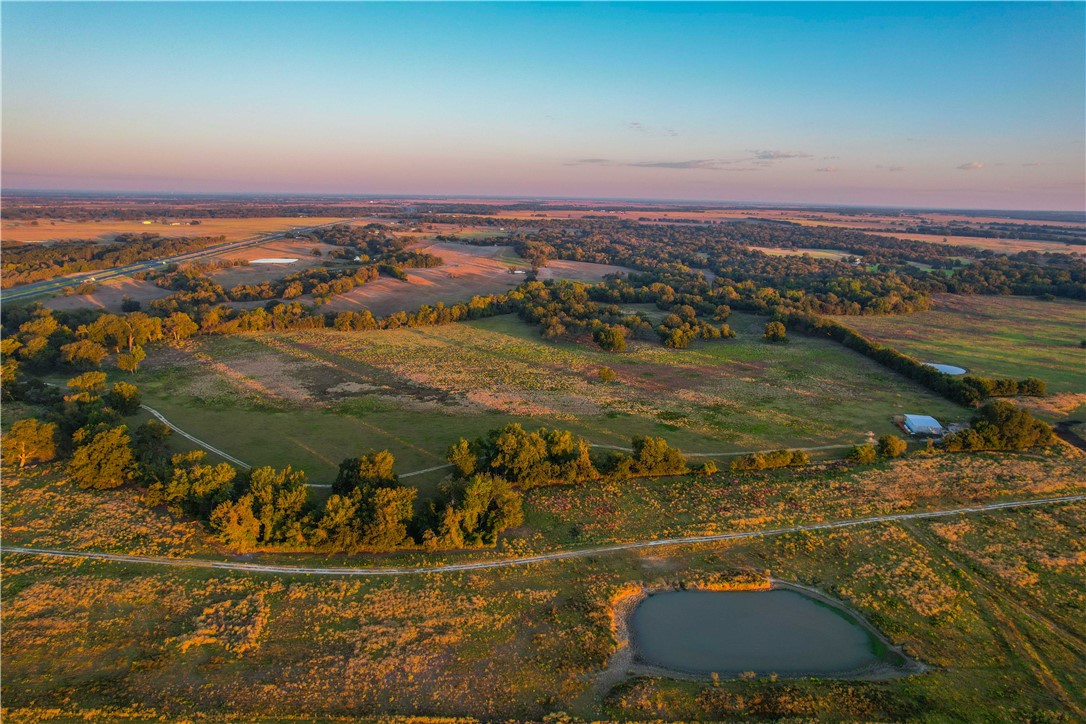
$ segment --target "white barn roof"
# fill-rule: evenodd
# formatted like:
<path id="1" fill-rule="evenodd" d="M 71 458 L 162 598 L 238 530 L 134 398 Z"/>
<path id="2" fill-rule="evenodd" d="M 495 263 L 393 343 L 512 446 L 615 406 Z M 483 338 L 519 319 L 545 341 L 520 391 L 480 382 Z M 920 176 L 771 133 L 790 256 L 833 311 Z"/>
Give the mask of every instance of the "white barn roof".
<path id="1" fill-rule="evenodd" d="M 940 435 L 944 432 L 943 426 L 933 417 L 922 415 L 914 415 L 906 414 L 904 417 L 904 426 L 911 434 Z"/>

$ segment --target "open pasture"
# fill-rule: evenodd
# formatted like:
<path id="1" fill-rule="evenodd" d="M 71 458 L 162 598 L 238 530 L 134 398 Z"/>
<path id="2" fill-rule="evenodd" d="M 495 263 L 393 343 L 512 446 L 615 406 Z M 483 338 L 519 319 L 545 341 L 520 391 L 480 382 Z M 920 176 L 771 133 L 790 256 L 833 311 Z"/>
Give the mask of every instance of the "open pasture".
<path id="1" fill-rule="evenodd" d="M 891 346 L 922 361 L 956 365 L 981 375 L 1021 378 L 1035 376 L 1047 381 L 1050 393 L 1086 393 L 1086 350 L 1078 346 L 1086 336 L 1086 303 L 1072 300 L 1043 301 L 1025 297 L 937 295 L 934 310 L 901 316 L 841 317 L 837 319 L 877 341 Z"/>
<path id="2" fill-rule="evenodd" d="M 411 250 L 440 256 L 444 262 L 443 266 L 427 269 L 406 269 L 407 281 L 383 277 L 358 287 L 345 294 L 335 297 L 325 308 L 334 311 L 368 309 L 378 317 L 402 310 L 410 310 L 426 304 L 467 302 L 472 296 L 502 293 L 514 288 L 524 281 L 524 275 L 511 273 L 515 270 L 527 271 L 530 265 L 508 246 L 478 246 L 444 242 L 414 245 Z"/>
<path id="3" fill-rule="evenodd" d="M 772 256 L 809 256 L 813 258 L 839 260 L 852 255 L 848 252 L 839 250 L 815 249 L 806 249 L 804 248 L 792 249 L 764 247 L 750 247 L 751 249 L 759 251 Z"/>
<path id="4" fill-rule="evenodd" d="M 187 431 L 252 464 L 294 465 L 310 472 L 314 482 L 327 480 L 343 458 L 373 448 L 391 448 L 403 472 L 442 464 L 445 448 L 461 436 L 472 437 L 510 421 L 572 429 L 596 444 L 626 446 L 633 435 L 662 435 L 688 453 L 709 453 L 856 444 L 870 431 L 878 435 L 896 432 L 890 416 L 907 412 L 931 414 L 944 421 L 966 419 L 969 413 L 831 341 L 796 337 L 787 345 L 769 345 L 760 339 L 764 318 L 734 314 L 738 339 L 697 343 L 687 350 L 669 350 L 655 343 L 633 342 L 627 354 L 609 354 L 585 342 L 549 342 L 513 315 L 442 327 L 357 333 L 316 330 L 202 339 L 188 351 L 154 354 L 137 380 L 148 402 Z M 597 381 L 601 366 L 612 366 L 619 378 L 613 385 Z"/>
<path id="5" fill-rule="evenodd" d="M 284 231 L 294 228 L 314 226 L 338 221 L 338 217 L 256 217 L 252 218 L 203 218 L 198 225 L 189 225 L 190 219 L 167 219 L 165 224 L 157 219 L 146 225 L 141 221 L 63 221 L 39 220 L 35 226 L 31 222 L 7 220 L 3 221 L 0 233 L 5 241 L 41 242 L 71 239 L 97 239 L 108 242 L 121 233 L 149 233 L 169 237 L 225 236 L 227 241 L 236 241 L 252 237 Z"/>
<path id="6" fill-rule="evenodd" d="M 120 312 L 122 303 L 125 297 L 138 301 L 142 304 L 168 296 L 171 292 L 146 281 L 137 280 L 127 277 L 116 277 L 96 284 L 96 291 L 88 295 L 73 294 L 68 296 L 60 295 L 43 300 L 42 304 L 50 309 L 66 311 L 89 308 L 115 313 Z"/>

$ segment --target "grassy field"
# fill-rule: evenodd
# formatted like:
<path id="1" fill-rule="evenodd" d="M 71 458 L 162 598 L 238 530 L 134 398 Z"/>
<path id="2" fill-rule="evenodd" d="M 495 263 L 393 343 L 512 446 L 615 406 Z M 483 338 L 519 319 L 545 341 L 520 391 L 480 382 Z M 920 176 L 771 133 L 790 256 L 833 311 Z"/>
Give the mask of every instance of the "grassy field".
<path id="1" fill-rule="evenodd" d="M 833 342 L 797 337 L 786 345 L 766 345 L 761 339 L 762 318 L 735 314 L 736 340 L 697 343 L 688 350 L 669 350 L 655 343 L 634 342 L 627 354 L 607 354 L 590 344 L 542 341 L 535 329 L 510 316 L 436 328 L 351 334 L 323 330 L 201 339 L 188 350 L 156 352 L 135 379 L 148 402 L 185 430 L 250 463 L 301 466 L 317 482 L 329 479 L 341 459 L 372 448 L 393 450 L 403 472 L 442 464 L 445 448 L 461 436 L 472 437 L 510 421 L 571 429 L 602 445 L 628 445 L 630 437 L 641 434 L 662 435 L 689 453 L 707 453 L 858 443 L 871 431 L 878 435 L 895 432 L 890 416 L 906 412 L 930 414 L 947 421 L 967 418 L 969 413 Z M 595 375 L 606 364 L 618 373 L 617 383 L 601 384 Z"/>
<path id="2" fill-rule="evenodd" d="M 757 250 L 772 256 L 800 256 L 807 255 L 815 258 L 839 260 L 852 255 L 848 252 L 839 250 L 813 249 L 800 248 L 796 249 L 790 249 L 763 247 L 749 247 L 752 249 Z"/>
<path id="3" fill-rule="evenodd" d="M 154 221 L 150 224 L 144 224 L 140 221 L 87 221 L 77 222 L 40 220 L 36 226 L 24 221 L 3 221 L 2 234 L 5 241 L 37 242 L 70 239 L 97 239 L 108 241 L 120 233 L 151 233 L 167 237 L 225 236 L 228 241 L 234 241 L 295 228 L 319 225 L 336 221 L 339 217 L 255 217 L 251 218 L 216 218 L 200 219 L 200 225 L 187 225 L 188 219 L 171 221 L 179 221 L 181 225 L 175 226 Z"/>
<path id="4" fill-rule="evenodd" d="M 1086 631 L 1081 612 L 1086 603 L 1086 505 L 1074 504 L 898 525 L 880 524 L 736 543 L 664 548 L 486 571 L 373 579 L 256 575 L 5 555 L 3 583 L 4 721 L 39 721 L 65 717 L 276 720 L 297 716 L 328 717 L 417 715 L 539 720 L 559 710 L 587 720 L 721 720 L 738 716 L 931 721 L 1072 721 L 1083 716 Z M 925 674 L 888 681 L 752 680 L 705 682 L 625 677 L 606 668 L 617 644 L 612 626 L 615 600 L 640 586 L 718 585 L 766 574 L 818 588 L 848 603 L 929 668 Z M 1082 455 L 920 456 L 871 468 L 826 473 L 813 481 L 804 475 L 755 476 L 742 484 L 657 481 L 599 490 L 595 486 L 538 491 L 528 500 L 528 533 L 553 540 L 566 535 L 540 525 L 541 515 L 584 530 L 588 539 L 622 540 L 628 531 L 586 528 L 613 515 L 621 526 L 672 524 L 649 534 L 703 529 L 697 515 L 750 509 L 762 527 L 795 517 L 820 518 L 835 499 L 856 501 L 857 509 L 885 510 L 959 498 L 986 500 L 1006 494 L 1027 498 L 1082 483 Z M 47 466 L 25 475 L 3 475 L 4 543 L 170 555 L 217 555 L 200 528 L 140 507 L 137 491 L 78 492 Z M 811 500 L 811 510 L 789 508 L 787 500 Z M 560 499 L 571 494 L 582 504 L 565 507 Z M 642 505 L 648 509 L 644 519 L 627 515 Z"/>
<path id="5" fill-rule="evenodd" d="M 976 374 L 1020 378 L 1035 376 L 1045 380 L 1050 391 L 1060 393 L 1086 393 L 1086 350 L 1078 345 L 1086 336 L 1086 303 L 1070 300 L 1043 301 L 1020 297 L 939 295 L 934 310 L 903 316 L 857 317 L 838 318 L 868 336 L 924 361 L 961 366 Z"/>

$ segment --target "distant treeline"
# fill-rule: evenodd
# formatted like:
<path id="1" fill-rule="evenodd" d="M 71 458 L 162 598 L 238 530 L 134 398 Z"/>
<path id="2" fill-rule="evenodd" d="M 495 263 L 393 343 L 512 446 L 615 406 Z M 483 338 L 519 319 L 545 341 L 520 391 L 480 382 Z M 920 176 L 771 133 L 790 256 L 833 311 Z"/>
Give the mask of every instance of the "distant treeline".
<path id="1" fill-rule="evenodd" d="M 55 243 L 34 243 L 4 242 L 2 249 L 2 279 L 3 289 L 76 273 L 116 268 L 141 261 L 145 261 L 197 251 L 213 245 L 225 242 L 225 237 L 175 237 L 167 238 L 151 233 L 136 234 L 119 234 L 111 242 L 104 244 L 91 240 L 78 240 Z"/>

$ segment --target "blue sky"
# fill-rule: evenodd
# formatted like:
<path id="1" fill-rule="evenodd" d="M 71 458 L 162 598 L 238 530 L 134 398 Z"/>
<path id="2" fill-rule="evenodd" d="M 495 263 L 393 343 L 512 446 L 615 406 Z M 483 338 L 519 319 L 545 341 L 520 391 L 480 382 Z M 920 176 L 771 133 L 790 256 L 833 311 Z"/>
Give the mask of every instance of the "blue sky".
<path id="1" fill-rule="evenodd" d="M 1021 208 L 1083 208 L 1086 122 L 1086 7 L 1083 3 L 818 3 L 693 4 L 3 3 L 3 187 L 167 191 L 239 191 L 581 196 Z"/>

